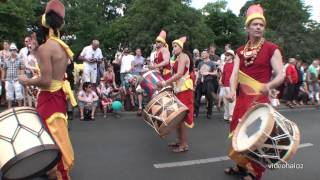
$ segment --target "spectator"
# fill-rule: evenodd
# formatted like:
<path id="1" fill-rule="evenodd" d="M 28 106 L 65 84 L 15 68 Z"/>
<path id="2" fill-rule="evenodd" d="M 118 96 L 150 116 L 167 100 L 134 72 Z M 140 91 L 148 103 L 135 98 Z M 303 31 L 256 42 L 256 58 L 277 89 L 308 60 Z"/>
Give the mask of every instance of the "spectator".
<path id="1" fill-rule="evenodd" d="M 221 58 L 217 55 L 216 54 L 216 45 L 214 44 L 210 44 L 209 49 L 209 56 L 210 60 L 215 62 L 218 63 L 220 59 Z"/>
<path id="2" fill-rule="evenodd" d="M 37 60 L 35 56 L 34 49 L 34 47 L 33 49 L 30 43 L 28 46 L 28 53 L 27 57 L 23 59 L 25 68 L 25 71 L 27 78 L 31 78 L 39 74 L 37 66 Z M 35 106 L 36 106 L 36 97 L 38 90 L 38 88 L 34 86 L 26 86 L 24 87 L 25 89 L 25 104 L 28 104 L 28 106 L 32 107 L 34 102 Z M 20 57 L 22 57 L 21 55 Z M 21 53 L 21 50 L 20 51 Z"/>
<path id="3" fill-rule="evenodd" d="M 137 48 L 135 52 L 136 53 L 136 57 L 135 55 L 133 62 L 132 60 L 132 65 L 131 70 L 132 68 L 132 74 L 135 75 L 139 75 L 141 74 L 145 59 L 142 55 L 141 50 L 140 48 Z"/>
<path id="4" fill-rule="evenodd" d="M 83 82 L 82 90 L 79 92 L 78 97 L 79 102 L 78 103 L 80 111 L 80 120 L 84 120 L 84 112 L 86 107 L 86 110 L 91 110 L 91 120 L 94 120 L 95 118 L 95 112 L 98 102 L 97 102 L 99 99 L 97 95 L 92 89 L 93 87 L 91 83 L 87 82 L 85 82 L 84 84 Z"/>
<path id="5" fill-rule="evenodd" d="M 224 111 L 224 120 L 228 122 L 231 122 L 232 118 L 232 116 L 235 104 L 235 101 L 231 102 L 230 102 L 225 98 L 228 97 L 230 94 L 230 78 L 232 73 L 233 67 L 233 61 L 235 56 L 234 51 L 230 49 L 231 50 L 227 50 L 225 54 L 225 62 L 221 78 L 221 82 L 222 86 L 220 90 L 224 91 L 223 92 Z"/>
<path id="6" fill-rule="evenodd" d="M 4 61 L 3 71 L 4 71 L 3 75 L 2 80 L 5 80 L 6 98 L 6 99 L 8 103 L 8 108 L 12 108 L 12 101 L 16 100 L 18 102 L 18 106 L 22 106 L 22 100 L 24 99 L 23 90 L 23 86 L 19 83 L 18 79 L 18 75 L 20 75 L 24 74 L 25 67 L 22 61 L 18 56 L 18 50 L 15 44 L 11 42 L 10 48 L 10 50 L 9 48 L 11 54 L 10 58 L 6 61 Z"/>
<path id="7" fill-rule="evenodd" d="M 120 68 L 120 74 L 121 84 L 124 88 L 125 84 L 124 78 L 131 70 L 131 65 L 133 60 L 134 62 L 134 56 L 130 54 L 129 53 L 129 48 L 127 47 L 125 47 L 122 54 L 121 55 L 119 59 L 121 65 Z"/>
<path id="8" fill-rule="evenodd" d="M 91 45 L 85 47 L 82 51 L 80 55 L 79 59 L 84 61 L 83 78 L 82 76 L 83 83 L 85 82 L 89 82 L 95 84 L 97 80 L 98 67 L 97 65 L 103 58 L 103 56 L 100 47 L 99 49 L 99 44 L 100 44 L 98 40 L 93 40 Z"/>
<path id="9" fill-rule="evenodd" d="M 103 75 L 103 78 L 105 82 L 105 84 L 108 84 L 108 86 L 113 86 L 113 88 L 116 88 L 117 87 L 115 78 L 115 74 L 113 69 L 113 65 L 111 64 L 107 64 L 107 66 L 106 70 Z"/>
<path id="10" fill-rule="evenodd" d="M 312 104 L 315 104 L 317 100 L 318 102 L 319 100 L 319 88 L 318 77 L 318 73 L 317 69 L 319 65 L 319 60 L 314 60 L 312 64 L 308 67 L 307 74 L 307 81 L 309 92 L 309 99 L 310 99 Z"/>
<path id="11" fill-rule="evenodd" d="M 143 95 L 144 91 L 140 86 L 141 81 L 143 80 L 142 76 L 138 75 L 134 75 L 136 76 L 133 76 L 128 79 L 133 89 L 133 92 L 137 95 L 138 101 L 138 107 L 139 105 L 137 115 L 140 116 L 142 115 L 142 109 Z"/>
<path id="12" fill-rule="evenodd" d="M 296 85 L 295 84 L 294 97 L 293 104 L 296 105 L 303 105 L 303 104 L 302 100 L 299 104 L 300 98 L 300 94 L 301 86 L 303 86 L 304 82 L 304 73 L 302 65 L 302 61 L 299 59 L 297 59 L 297 62 L 295 67 L 298 74 L 298 81 Z"/>
<path id="13" fill-rule="evenodd" d="M 288 64 L 288 65 L 286 69 L 286 76 L 287 88 L 286 105 L 291 108 L 295 107 L 294 106 L 293 102 L 294 96 L 295 87 L 298 82 L 298 73 L 295 67 L 296 63 L 296 60 L 294 58 L 290 58 Z"/>
<path id="14" fill-rule="evenodd" d="M 28 36 L 24 38 L 24 47 L 20 49 L 19 54 L 20 58 L 23 60 L 25 60 L 27 57 L 29 53 L 29 47 L 31 44 L 30 45 L 31 41 L 31 38 Z"/>
<path id="15" fill-rule="evenodd" d="M 39 73 L 38 72 L 37 64 L 37 60 L 35 56 L 34 50 L 32 48 L 30 44 L 28 47 L 28 52 L 27 56 L 23 60 L 25 67 L 26 76 L 29 78 L 32 78 L 34 75 L 35 74 Z"/>
<path id="16" fill-rule="evenodd" d="M 231 44 L 225 44 L 224 49 L 224 53 L 220 55 L 222 56 L 220 56 L 221 62 L 221 67 L 222 67 L 223 67 L 226 56 L 225 53 L 229 50 L 231 50 Z M 223 68 L 220 68 L 222 69 L 223 69 Z"/>
<path id="17" fill-rule="evenodd" d="M 194 49 L 193 52 L 193 60 L 195 67 L 196 69 L 201 61 L 201 58 L 200 53 L 198 49 Z"/>
<path id="18" fill-rule="evenodd" d="M 1 62 L 2 62 L 9 59 L 11 55 L 10 51 L 9 50 L 10 44 L 8 40 L 4 40 L 3 43 L 3 50 L 0 51 L 0 58 Z"/>
<path id="19" fill-rule="evenodd" d="M 110 85 L 104 78 L 101 78 L 100 83 L 97 89 L 98 94 L 101 100 L 101 104 L 103 108 L 104 116 L 105 119 L 108 111 L 110 112 L 111 111 L 111 107 L 112 103 L 111 94 L 113 92 L 113 88 L 111 83 Z"/>
<path id="20" fill-rule="evenodd" d="M 217 74 L 216 65 L 213 61 L 210 61 L 208 52 L 206 49 L 202 52 L 202 56 L 203 60 L 198 66 L 199 71 L 197 73 L 196 85 L 195 100 L 195 108 L 194 117 L 198 117 L 199 113 L 200 103 L 202 95 L 205 94 L 206 98 L 208 101 L 207 114 L 207 118 L 210 119 L 211 117 L 213 105 L 214 100 L 211 92 L 215 91 L 215 88 L 213 82 L 212 84 L 212 79 L 216 77 Z"/>

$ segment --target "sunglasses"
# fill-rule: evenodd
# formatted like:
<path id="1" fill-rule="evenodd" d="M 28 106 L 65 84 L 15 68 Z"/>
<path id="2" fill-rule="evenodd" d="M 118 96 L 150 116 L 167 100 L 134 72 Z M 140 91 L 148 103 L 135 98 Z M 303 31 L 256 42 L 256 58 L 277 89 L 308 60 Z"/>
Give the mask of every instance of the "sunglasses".
<path id="1" fill-rule="evenodd" d="M 13 49 L 9 49 L 10 52 L 16 51 L 18 50 Z"/>

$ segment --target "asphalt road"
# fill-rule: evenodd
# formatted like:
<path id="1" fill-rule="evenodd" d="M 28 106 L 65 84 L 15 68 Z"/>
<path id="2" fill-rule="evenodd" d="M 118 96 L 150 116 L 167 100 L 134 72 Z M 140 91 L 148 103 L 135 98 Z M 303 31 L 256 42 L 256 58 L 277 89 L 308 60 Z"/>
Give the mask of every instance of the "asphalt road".
<path id="1" fill-rule="evenodd" d="M 223 172 L 224 168 L 233 164 L 230 160 L 223 160 L 227 153 L 229 142 L 227 138 L 228 132 L 228 124 L 222 121 L 222 115 L 217 113 L 209 121 L 203 114 L 196 122 L 196 126 L 189 131 L 190 152 L 177 154 L 171 152 L 167 145 L 170 141 L 174 140 L 174 134 L 165 139 L 160 139 L 151 128 L 144 123 L 141 118 L 137 117 L 133 114 L 129 115 L 127 114 L 118 119 L 111 117 L 107 119 L 99 119 L 94 122 L 86 122 L 72 121 L 71 135 L 76 155 L 76 159 L 75 166 L 71 174 L 74 180 L 100 180 L 104 179 L 113 180 L 123 180 L 127 179 L 138 180 L 172 180 L 211 180 L 215 179 L 222 180 L 228 180 L 239 179 L 239 177 L 232 177 L 226 176 Z M 284 179 L 299 180 L 320 180 L 320 175 L 318 163 L 320 160 L 320 140 L 319 136 L 320 122 L 320 114 L 319 110 L 301 109 L 295 110 L 285 110 L 281 112 L 284 116 L 298 124 L 301 132 L 301 144 L 308 145 L 299 150 L 290 163 L 294 163 L 299 164 L 299 169 L 284 169 L 267 171 L 263 179 L 272 180 Z M 220 157 L 222 160 L 206 163 L 190 165 L 186 164 L 179 167 L 155 168 L 155 165 L 161 165 L 174 162 L 178 165 L 182 161 L 187 161 L 196 160 Z"/>
<path id="2" fill-rule="evenodd" d="M 189 152 L 177 154 L 172 152 L 167 146 L 168 143 L 174 140 L 174 133 L 162 140 L 141 118 L 132 113 L 124 113 L 119 119 L 109 115 L 107 119 L 103 119 L 101 114 L 92 122 L 87 122 L 79 121 L 77 115 L 71 123 L 71 128 L 70 133 L 75 152 L 75 165 L 71 173 L 72 179 L 79 180 L 191 180 L 232 180 L 239 179 L 239 177 L 228 176 L 223 173 L 224 168 L 233 165 L 232 161 L 226 159 L 228 148 L 230 142 L 227 137 L 228 133 L 228 124 L 222 120 L 222 115 L 216 112 L 213 117 L 209 121 L 203 113 L 195 122 L 196 124 L 194 128 L 189 130 L 188 133 L 190 148 Z M 320 138 L 319 134 L 320 124 L 320 113 L 319 109 L 311 108 L 299 109 L 292 110 L 284 109 L 279 112 L 289 119 L 297 123 L 301 132 L 301 142 L 302 146 L 294 157 L 290 162 L 297 164 L 297 168 L 289 169 L 267 170 L 263 179 L 268 180 L 320 180 L 320 174 L 319 168 L 320 156 Z"/>

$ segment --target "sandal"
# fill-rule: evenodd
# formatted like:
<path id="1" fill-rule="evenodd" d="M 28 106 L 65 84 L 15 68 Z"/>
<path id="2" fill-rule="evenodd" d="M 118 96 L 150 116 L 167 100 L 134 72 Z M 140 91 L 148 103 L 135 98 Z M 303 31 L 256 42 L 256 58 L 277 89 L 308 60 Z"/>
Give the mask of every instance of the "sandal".
<path id="1" fill-rule="evenodd" d="M 224 173 L 230 175 L 240 175 L 242 176 L 247 175 L 246 171 L 241 167 L 237 166 L 235 167 L 229 167 L 224 170 Z M 236 168 L 239 170 L 234 169 Z"/>
<path id="2" fill-rule="evenodd" d="M 179 146 L 177 147 L 173 149 L 172 148 L 172 152 L 177 153 L 187 152 L 189 150 L 188 146 Z"/>
<path id="3" fill-rule="evenodd" d="M 84 121 L 84 117 L 80 117 L 80 121 Z"/>
<path id="4" fill-rule="evenodd" d="M 294 105 L 290 103 L 287 103 L 286 106 L 288 106 L 290 108 L 294 108 Z"/>
<path id="5" fill-rule="evenodd" d="M 95 119 L 95 117 L 91 117 L 91 120 L 94 121 Z"/>
<path id="6" fill-rule="evenodd" d="M 257 180 L 257 178 L 252 174 L 250 173 L 246 173 L 248 174 L 240 178 L 240 180 Z"/>
<path id="7" fill-rule="evenodd" d="M 137 116 L 141 116 L 142 114 L 142 109 L 139 108 L 137 112 Z"/>
<path id="8" fill-rule="evenodd" d="M 177 147 L 181 144 L 178 142 L 171 142 L 173 143 L 169 143 L 168 146 L 169 147 Z"/>

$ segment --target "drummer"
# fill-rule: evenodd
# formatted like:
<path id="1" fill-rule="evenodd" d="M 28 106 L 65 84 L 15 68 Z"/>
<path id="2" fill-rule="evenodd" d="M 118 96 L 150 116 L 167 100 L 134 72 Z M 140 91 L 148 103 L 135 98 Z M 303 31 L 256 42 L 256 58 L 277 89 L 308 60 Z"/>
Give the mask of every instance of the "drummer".
<path id="1" fill-rule="evenodd" d="M 153 65 L 149 65 L 149 69 L 159 69 L 162 75 L 165 80 L 169 79 L 171 76 L 170 56 L 170 51 L 169 53 L 168 45 L 166 42 L 166 32 L 163 30 L 162 30 L 159 35 L 156 39 L 156 51 L 154 59 L 154 63 Z"/>
<path id="2" fill-rule="evenodd" d="M 234 60 L 234 66 L 230 82 L 231 94 L 226 98 L 231 102 L 236 99 L 236 103 L 230 126 L 230 137 L 237 126 L 241 118 L 248 109 L 255 103 L 269 103 L 270 90 L 279 86 L 284 81 L 284 75 L 282 71 L 282 56 L 277 45 L 265 40 L 263 36 L 266 28 L 266 20 L 264 16 L 262 7 L 259 5 L 251 5 L 247 11 L 247 15 L 245 23 L 246 31 L 248 34 L 248 40 L 246 44 L 238 49 Z M 228 156 L 235 162 L 237 166 L 225 169 L 225 173 L 231 175 L 243 175 L 242 179 L 248 180 L 257 179 L 261 179 L 262 175 L 265 170 L 262 166 L 237 153 L 231 148 Z M 262 83 L 262 86 L 255 96 L 246 94 L 246 90 L 242 89 L 240 81 L 240 90 L 236 98 L 236 95 L 238 80 L 238 74 L 239 70 L 250 76 L 254 79 Z M 271 78 L 272 73 L 276 74 L 275 77 L 272 81 Z"/>
<path id="3" fill-rule="evenodd" d="M 20 76 L 19 81 L 23 84 L 29 86 L 33 85 L 41 88 L 41 91 L 38 96 L 37 103 L 37 110 L 41 118 L 47 127 L 51 135 L 52 135 L 60 149 L 62 156 L 57 165 L 53 170 L 48 173 L 50 179 L 66 180 L 70 179 L 69 174 L 69 170 L 72 168 L 74 160 L 74 154 L 68 133 L 67 124 L 66 109 L 67 103 L 65 94 L 62 88 L 64 83 L 63 79 L 65 74 L 68 62 L 68 59 L 72 59 L 73 54 L 69 47 L 61 40 L 59 30 L 64 26 L 65 9 L 63 4 L 58 0 L 52 0 L 48 2 L 45 10 L 45 14 L 43 14 L 41 23 L 42 25 L 41 29 L 46 37 L 42 37 L 44 43 L 38 47 L 36 53 L 38 57 L 38 62 L 40 70 L 41 76 L 29 80 L 26 76 Z M 36 38 L 33 37 L 32 43 L 37 46 Z"/>
<path id="4" fill-rule="evenodd" d="M 192 59 L 189 55 L 183 52 L 183 48 L 186 41 L 186 37 L 183 37 L 174 41 L 173 42 L 173 51 L 175 58 L 172 70 L 173 70 L 173 75 L 168 79 L 164 81 L 160 81 L 158 84 L 159 88 L 163 88 L 170 84 L 173 84 L 174 92 L 176 96 L 182 103 L 188 107 L 189 111 L 185 118 L 179 125 L 177 131 L 178 137 L 178 141 L 169 145 L 173 147 L 173 152 L 185 152 L 189 150 L 187 139 L 187 132 L 186 127 L 191 128 L 194 126 L 193 119 L 194 100 L 193 95 L 193 82 L 190 76 L 190 72 L 193 70 Z"/>

